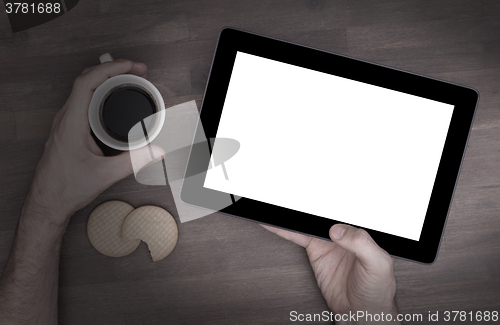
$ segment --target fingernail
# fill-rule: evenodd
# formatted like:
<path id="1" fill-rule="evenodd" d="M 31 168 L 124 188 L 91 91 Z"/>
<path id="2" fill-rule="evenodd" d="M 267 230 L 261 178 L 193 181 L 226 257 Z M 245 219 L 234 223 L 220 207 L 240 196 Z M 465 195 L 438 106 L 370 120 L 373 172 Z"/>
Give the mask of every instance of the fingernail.
<path id="1" fill-rule="evenodd" d="M 332 237 L 337 240 L 340 240 L 344 234 L 346 230 L 346 229 L 344 226 L 340 225 L 335 225 L 332 230 Z"/>

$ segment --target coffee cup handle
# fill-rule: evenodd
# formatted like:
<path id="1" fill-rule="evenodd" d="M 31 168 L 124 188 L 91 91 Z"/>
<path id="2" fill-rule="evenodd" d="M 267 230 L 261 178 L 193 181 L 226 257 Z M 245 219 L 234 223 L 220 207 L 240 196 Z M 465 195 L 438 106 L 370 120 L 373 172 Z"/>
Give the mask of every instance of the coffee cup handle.
<path id="1" fill-rule="evenodd" d="M 114 61 L 114 60 L 110 53 L 106 53 L 102 54 L 99 58 L 101 64 L 107 62 Z"/>

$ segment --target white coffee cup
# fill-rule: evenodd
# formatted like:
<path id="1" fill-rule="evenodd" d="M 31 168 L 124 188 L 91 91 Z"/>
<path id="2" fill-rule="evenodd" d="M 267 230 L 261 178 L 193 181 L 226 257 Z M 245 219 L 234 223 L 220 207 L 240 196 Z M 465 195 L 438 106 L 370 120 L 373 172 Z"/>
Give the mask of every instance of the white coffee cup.
<path id="1" fill-rule="evenodd" d="M 162 96 L 156 87 L 152 83 L 145 79 L 135 75 L 129 74 L 122 74 L 110 78 L 100 85 L 94 92 L 89 108 L 89 121 L 91 129 L 97 138 L 105 145 L 116 150 L 123 151 L 138 149 L 145 146 L 156 138 L 160 132 L 164 124 L 165 116 L 165 108 Z M 129 141 L 118 140 L 105 130 L 101 117 L 101 111 L 107 97 L 117 89 L 126 86 L 131 86 L 141 89 L 151 96 L 156 106 L 156 111 L 153 125 L 148 126 L 147 131 L 147 137 L 145 138 L 143 133 L 137 134 L 136 141 L 133 134 L 129 134 Z M 100 57 L 101 63 L 114 60 L 108 52 Z"/>

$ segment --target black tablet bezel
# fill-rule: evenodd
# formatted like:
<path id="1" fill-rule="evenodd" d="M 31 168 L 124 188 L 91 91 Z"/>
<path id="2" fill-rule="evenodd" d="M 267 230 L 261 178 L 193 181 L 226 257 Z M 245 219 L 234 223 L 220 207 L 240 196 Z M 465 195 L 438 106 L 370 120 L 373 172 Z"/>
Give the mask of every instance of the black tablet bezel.
<path id="1" fill-rule="evenodd" d="M 478 93 L 474 89 L 376 64 L 255 34 L 232 28 L 224 28 L 220 33 L 201 109 L 201 120 L 206 138 L 215 138 L 237 51 L 246 53 L 374 85 L 453 105 L 455 106 L 420 238 L 416 241 L 364 228 L 382 248 L 394 256 L 423 263 L 432 263 L 436 258 L 468 139 L 478 99 Z M 245 198 L 240 199 L 219 212 L 329 240 L 329 228 L 339 222 L 333 220 Z M 180 199 L 189 204 L 211 208 L 209 202 L 220 196 L 228 194 L 203 187 L 206 172 L 184 180 Z M 199 169 L 200 164 L 208 166 L 209 162 L 207 157 L 203 157 L 192 150 L 187 168 L 187 175 L 190 169 Z"/>

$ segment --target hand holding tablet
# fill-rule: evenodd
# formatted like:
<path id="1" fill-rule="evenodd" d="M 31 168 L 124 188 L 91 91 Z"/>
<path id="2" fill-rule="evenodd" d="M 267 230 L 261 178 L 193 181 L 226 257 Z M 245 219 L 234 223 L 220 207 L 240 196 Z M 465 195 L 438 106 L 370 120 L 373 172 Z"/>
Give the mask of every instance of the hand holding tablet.
<path id="1" fill-rule="evenodd" d="M 268 230 L 305 248 L 319 287 L 329 307 L 335 314 L 330 320 L 338 322 L 349 320 L 345 318 L 351 313 L 358 315 L 360 321 L 365 315 L 357 314 L 369 312 L 384 317 L 380 319 L 381 323 L 401 324 L 397 320 L 397 308 L 395 302 L 396 282 L 393 271 L 393 260 L 388 253 L 381 249 L 365 231 L 351 226 L 338 224 L 332 227 L 329 233 L 330 237 L 334 243 L 273 227 L 263 226 Z"/>
<path id="2" fill-rule="evenodd" d="M 335 223 L 347 223 L 367 230 L 377 243 L 392 255 L 430 264 L 436 256 L 473 118 L 478 96 L 472 89 L 410 73 L 233 29 L 224 29 L 220 36 L 202 106 L 201 120 L 206 138 L 233 138 L 241 144 L 238 153 L 224 164 L 225 169 L 213 168 L 184 182 L 180 198 L 187 203 L 203 207 L 210 205 L 201 197 L 228 195 L 243 197 L 220 212 L 329 240 L 328 229 Z M 195 164 L 191 158 L 186 172 Z M 193 146 L 191 156 L 197 156 Z"/>

